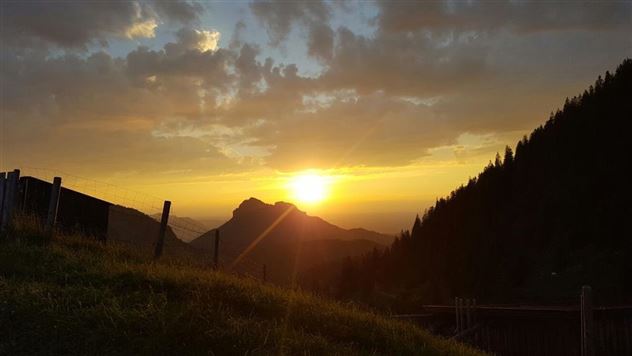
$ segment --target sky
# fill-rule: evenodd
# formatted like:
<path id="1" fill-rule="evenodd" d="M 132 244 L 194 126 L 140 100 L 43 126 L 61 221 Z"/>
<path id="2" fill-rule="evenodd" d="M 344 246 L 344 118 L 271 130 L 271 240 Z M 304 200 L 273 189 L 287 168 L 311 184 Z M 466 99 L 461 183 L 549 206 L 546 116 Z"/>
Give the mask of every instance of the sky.
<path id="1" fill-rule="evenodd" d="M 0 171 L 21 167 L 24 174 L 61 174 L 67 184 L 95 191 L 102 196 L 128 205 L 170 199 L 178 216 L 227 219 L 240 202 L 252 196 L 267 202 L 290 201 L 311 215 L 317 215 L 343 227 L 364 227 L 388 233 L 410 228 L 416 213 L 421 214 L 438 199 L 473 177 L 507 145 L 512 146 L 562 106 L 565 98 L 580 94 L 598 77 L 632 55 L 632 1 L 237 1 L 215 2 L 171 1 L 2 1 L 0 31 Z M 315 201 L 302 200 L 295 187 L 298 178 L 317 177 L 323 195 Z"/>

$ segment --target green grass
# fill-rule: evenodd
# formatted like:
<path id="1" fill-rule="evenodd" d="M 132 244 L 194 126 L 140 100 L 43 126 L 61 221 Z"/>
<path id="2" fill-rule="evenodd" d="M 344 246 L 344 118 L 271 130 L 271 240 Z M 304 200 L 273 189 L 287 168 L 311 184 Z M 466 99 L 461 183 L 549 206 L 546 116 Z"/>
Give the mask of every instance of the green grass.
<path id="1" fill-rule="evenodd" d="M 287 290 L 173 261 L 155 263 L 121 246 L 100 244 L 78 237 L 58 237 L 48 243 L 39 231 L 22 226 L 0 240 L 0 355 L 67 354 L 176 354 L 245 355 L 268 354 L 305 355 L 474 355 L 478 353 L 457 343 L 433 336 L 418 327 L 361 310 L 352 306 L 321 299 L 304 292 Z"/>

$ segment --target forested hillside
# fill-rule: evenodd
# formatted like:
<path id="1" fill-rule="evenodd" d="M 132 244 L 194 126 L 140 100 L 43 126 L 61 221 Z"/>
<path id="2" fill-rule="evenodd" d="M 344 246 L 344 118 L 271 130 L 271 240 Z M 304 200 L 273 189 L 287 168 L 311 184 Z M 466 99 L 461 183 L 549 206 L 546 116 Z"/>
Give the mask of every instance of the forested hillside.
<path id="1" fill-rule="evenodd" d="M 421 219 L 417 218 L 411 231 L 403 233 L 386 251 L 345 263 L 340 277 L 338 293 L 344 297 L 371 300 L 384 295 L 417 302 L 450 302 L 454 296 L 473 296 L 484 302 L 561 302 L 574 297 L 582 284 L 592 284 L 599 301 L 619 302 L 632 299 L 632 287 L 628 279 L 632 274 L 631 184 L 632 161 L 630 154 L 632 111 L 632 60 L 626 59 L 613 75 L 608 72 L 582 94 L 566 101 L 562 109 L 552 114 L 548 121 L 518 143 L 514 152 L 509 147 L 478 175 L 427 210 Z"/>

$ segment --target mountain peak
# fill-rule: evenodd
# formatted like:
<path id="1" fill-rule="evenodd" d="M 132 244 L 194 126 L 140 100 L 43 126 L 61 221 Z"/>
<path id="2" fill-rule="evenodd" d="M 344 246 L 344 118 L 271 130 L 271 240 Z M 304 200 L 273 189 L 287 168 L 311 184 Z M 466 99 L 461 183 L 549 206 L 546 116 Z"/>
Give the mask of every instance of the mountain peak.
<path id="1" fill-rule="evenodd" d="M 376 248 L 380 249 L 392 241 L 392 237 L 369 231 L 359 229 L 347 230 L 334 225 L 318 217 L 308 215 L 289 202 L 279 201 L 269 204 L 255 198 L 246 199 L 234 210 L 232 218 L 218 228 L 221 233 L 221 254 L 226 261 L 234 261 L 246 251 L 245 262 L 235 266 L 237 271 L 253 274 L 253 267 L 265 264 L 272 281 L 283 283 L 291 281 L 293 277 L 293 271 L 304 272 L 314 266 L 335 261 L 339 261 L 348 256 L 355 256 L 369 252 Z M 212 230 L 192 241 L 190 245 L 205 250 L 212 249 L 216 231 Z M 310 253 L 298 255 L 303 248 Z"/>
<path id="2" fill-rule="evenodd" d="M 269 205 L 256 198 L 252 197 L 250 197 L 250 198 L 243 201 L 238 208 L 254 206 L 262 206 Z"/>
<path id="3" fill-rule="evenodd" d="M 256 198 L 252 197 L 243 201 L 233 212 L 233 216 L 260 212 L 264 210 L 272 211 L 273 210 L 286 210 L 292 208 L 297 211 L 299 211 L 295 205 L 291 203 L 280 201 L 274 203 L 274 205 L 266 203 Z"/>
<path id="4" fill-rule="evenodd" d="M 294 204 L 287 202 L 282 201 L 278 201 L 273 205 L 276 207 L 280 207 L 286 209 L 290 208 L 294 208 L 294 209 L 298 210 L 296 206 Z"/>
<path id="5" fill-rule="evenodd" d="M 236 216 L 243 213 L 255 211 L 256 211 L 271 205 L 269 205 L 258 199 L 253 197 L 250 197 L 250 198 L 243 201 L 233 212 L 233 216 Z"/>

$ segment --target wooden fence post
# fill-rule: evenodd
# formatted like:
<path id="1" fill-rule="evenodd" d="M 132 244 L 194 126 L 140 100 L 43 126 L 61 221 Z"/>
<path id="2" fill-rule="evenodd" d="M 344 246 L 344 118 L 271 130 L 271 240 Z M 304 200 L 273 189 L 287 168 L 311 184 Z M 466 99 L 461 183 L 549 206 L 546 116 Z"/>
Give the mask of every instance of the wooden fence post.
<path id="1" fill-rule="evenodd" d="M 158 237 L 155 248 L 154 258 L 157 259 L 162 255 L 164 243 L 165 236 L 167 227 L 171 203 L 170 201 L 164 201 Z"/>
<path id="2" fill-rule="evenodd" d="M 464 298 L 460 298 L 461 306 L 461 314 L 460 312 L 461 320 L 461 331 L 463 331 L 467 330 L 467 321 L 466 316 L 467 310 L 466 299 Z"/>
<path id="3" fill-rule="evenodd" d="M 220 234 L 219 229 L 216 229 L 215 231 L 214 250 L 214 268 L 217 269 L 219 268 L 219 244 Z"/>
<path id="4" fill-rule="evenodd" d="M 27 213 L 28 211 L 28 206 L 27 208 L 28 200 L 28 191 L 29 181 L 28 179 L 24 179 L 23 193 L 22 195 L 21 210 L 22 212 Z"/>
<path id="5" fill-rule="evenodd" d="M 51 189 L 47 218 L 46 223 L 45 229 L 49 234 L 53 232 L 56 223 L 61 189 L 61 184 L 62 180 L 61 177 L 54 177 L 53 183 Z"/>
<path id="6" fill-rule="evenodd" d="M 4 172 L 0 172 L 0 227 L 4 225 L 2 224 L 3 216 L 4 199 L 6 188 L 6 173 Z"/>
<path id="7" fill-rule="evenodd" d="M 466 330 L 472 327 L 473 326 L 472 324 L 471 305 L 471 298 L 470 300 L 469 298 L 465 300 L 466 314 L 466 326 L 465 328 Z"/>
<path id="8" fill-rule="evenodd" d="M 455 300 L 455 306 L 456 326 L 456 332 L 457 334 L 461 331 L 461 327 L 460 308 L 460 298 L 456 297 Z"/>
<path id="9" fill-rule="evenodd" d="M 1 228 L 3 231 L 10 225 L 13 212 L 14 205 L 17 192 L 20 171 L 16 169 L 16 170 L 8 173 L 5 184 L 5 189 L 3 202 L 2 217 L 2 223 Z"/>
<path id="10" fill-rule="evenodd" d="M 581 356 L 594 356 L 594 340 L 593 321 L 594 323 L 593 315 L 592 294 L 592 290 L 590 286 L 583 286 L 581 292 L 581 343 Z"/>

